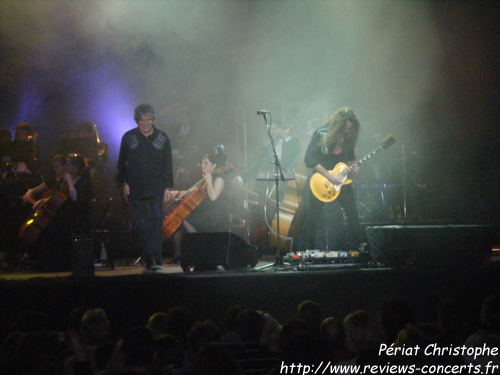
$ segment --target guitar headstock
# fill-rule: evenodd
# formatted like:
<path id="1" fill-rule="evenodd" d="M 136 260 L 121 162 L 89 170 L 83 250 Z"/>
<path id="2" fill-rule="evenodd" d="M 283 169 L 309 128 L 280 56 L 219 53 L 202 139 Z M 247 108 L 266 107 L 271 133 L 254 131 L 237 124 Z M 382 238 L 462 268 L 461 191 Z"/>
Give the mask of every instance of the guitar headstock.
<path id="1" fill-rule="evenodd" d="M 395 138 L 392 136 L 391 136 L 386 139 L 385 139 L 381 145 L 382 150 L 383 149 L 386 149 L 392 145 L 396 142 Z"/>

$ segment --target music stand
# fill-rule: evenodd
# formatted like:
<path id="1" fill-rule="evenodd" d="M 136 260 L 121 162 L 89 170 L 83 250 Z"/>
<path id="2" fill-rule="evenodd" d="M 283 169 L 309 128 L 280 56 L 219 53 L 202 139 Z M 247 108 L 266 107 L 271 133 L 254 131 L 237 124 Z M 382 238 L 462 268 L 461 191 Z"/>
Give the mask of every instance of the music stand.
<path id="1" fill-rule="evenodd" d="M 276 210 L 276 221 L 277 243 L 277 249 L 274 262 L 270 264 L 255 268 L 257 270 L 263 270 L 261 269 L 284 267 L 283 257 L 281 256 L 280 241 L 280 236 L 279 203 L 279 181 L 293 180 L 295 178 L 293 172 L 284 174 L 275 148 L 274 141 L 270 133 L 271 127 L 271 119 L 267 117 L 270 116 L 270 112 L 266 111 L 259 111 L 258 114 L 263 114 L 267 129 L 267 132 L 270 139 L 270 143 L 272 147 L 275 169 L 275 173 L 260 173 L 256 178 L 256 180 L 266 180 L 268 181 L 275 180 Z"/>
<path id="2" fill-rule="evenodd" d="M 36 158 L 36 149 L 35 144 L 31 141 L 24 142 L 17 140 L 12 141 L 6 141 L 0 143 L 0 155 L 1 161 L 10 162 L 29 162 Z"/>

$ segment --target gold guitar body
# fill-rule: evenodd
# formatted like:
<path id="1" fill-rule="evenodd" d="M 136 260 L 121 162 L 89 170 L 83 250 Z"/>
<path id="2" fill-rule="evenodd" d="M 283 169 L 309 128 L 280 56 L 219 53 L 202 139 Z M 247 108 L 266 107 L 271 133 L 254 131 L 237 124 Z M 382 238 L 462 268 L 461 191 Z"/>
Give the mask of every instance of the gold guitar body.
<path id="1" fill-rule="evenodd" d="M 349 184 L 353 181 L 344 176 L 341 183 L 337 184 L 332 184 L 327 178 L 317 172 L 312 175 L 310 182 L 310 187 L 312 192 L 317 199 L 323 202 L 330 202 L 336 199 L 340 193 L 341 187 L 344 185 Z M 335 174 L 342 177 L 342 172 L 348 168 L 348 165 L 344 163 L 338 163 L 330 173 Z"/>
<path id="2" fill-rule="evenodd" d="M 340 181 L 338 184 L 332 184 L 329 180 L 319 173 L 314 173 L 310 181 L 310 189 L 317 199 L 323 202 L 331 202 L 337 198 L 343 185 L 349 184 L 353 181 L 347 178 L 348 174 L 365 161 L 375 154 L 389 147 L 396 142 L 394 137 L 390 136 L 378 147 L 350 166 L 344 163 L 338 163 L 330 173 L 335 174 Z"/>

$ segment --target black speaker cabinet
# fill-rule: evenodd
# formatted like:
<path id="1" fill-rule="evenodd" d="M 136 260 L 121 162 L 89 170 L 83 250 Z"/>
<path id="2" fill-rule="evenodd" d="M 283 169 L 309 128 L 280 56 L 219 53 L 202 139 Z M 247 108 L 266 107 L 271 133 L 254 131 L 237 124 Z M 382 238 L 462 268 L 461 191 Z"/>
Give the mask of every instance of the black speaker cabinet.
<path id="1" fill-rule="evenodd" d="M 72 276 L 77 277 L 90 277 L 95 275 L 94 260 L 94 253 L 93 240 L 92 235 L 88 234 L 81 234 L 77 235 L 74 235 L 72 241 Z"/>
<path id="2" fill-rule="evenodd" d="M 233 233 L 227 232 L 217 232 L 215 233 L 188 233 L 184 234 L 181 246 L 181 255 L 180 264 L 184 272 L 216 270 L 219 265 L 227 270 L 250 267 L 254 268 L 258 261 L 257 250 L 255 246 L 247 244 L 245 241 Z"/>
<path id="3" fill-rule="evenodd" d="M 491 251 L 495 236 L 494 227 L 485 225 L 439 225 L 431 226 L 427 225 L 415 226 L 389 225 L 391 226 L 373 226 L 365 227 L 370 249 L 370 254 L 375 261 L 391 267 L 416 266 L 433 269 L 458 271 L 481 269 L 491 258 Z"/>

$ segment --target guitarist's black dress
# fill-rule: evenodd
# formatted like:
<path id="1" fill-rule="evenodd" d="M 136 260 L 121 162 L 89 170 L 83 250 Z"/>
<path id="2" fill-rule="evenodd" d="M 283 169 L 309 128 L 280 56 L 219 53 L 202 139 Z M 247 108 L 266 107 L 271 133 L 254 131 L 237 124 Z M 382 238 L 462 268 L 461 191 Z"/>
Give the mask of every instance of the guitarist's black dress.
<path id="1" fill-rule="evenodd" d="M 309 250 L 314 249 L 325 250 L 327 247 L 325 243 L 316 243 L 316 234 L 320 220 L 325 219 L 323 212 L 325 203 L 319 200 L 312 194 L 309 183 L 313 170 L 309 176 L 303 192 L 303 199 L 304 209 L 306 213 L 298 241 L 297 250 Z M 304 160 L 306 167 L 312 168 L 320 163 L 326 170 L 331 170 L 340 162 L 347 163 L 355 160 L 354 154 L 354 150 L 348 150 L 344 149 L 342 153 L 336 155 L 327 147 L 319 147 L 318 144 L 322 136 L 326 134 L 328 130 L 327 126 L 322 126 L 314 132 L 305 154 Z M 331 204 L 340 204 L 347 219 L 347 231 L 339 248 L 345 250 L 351 250 L 357 248 L 363 240 L 353 189 L 351 185 L 343 185 L 337 199 Z M 330 220 L 327 216 L 326 220 Z"/>

